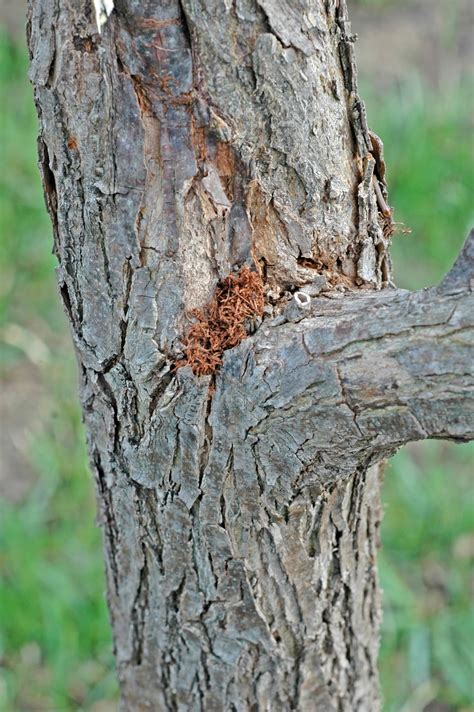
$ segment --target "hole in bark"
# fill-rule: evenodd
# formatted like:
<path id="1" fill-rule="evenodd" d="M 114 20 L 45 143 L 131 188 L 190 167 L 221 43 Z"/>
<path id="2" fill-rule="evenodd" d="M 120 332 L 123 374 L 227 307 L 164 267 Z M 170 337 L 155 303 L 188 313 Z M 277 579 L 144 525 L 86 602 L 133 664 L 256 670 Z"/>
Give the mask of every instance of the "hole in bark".
<path id="1" fill-rule="evenodd" d="M 299 266 L 311 269 L 322 270 L 323 264 L 321 261 L 310 258 L 304 257 L 297 257 L 297 263 Z"/>
<path id="2" fill-rule="evenodd" d="M 82 52 L 89 54 L 95 52 L 95 46 L 93 41 L 91 37 L 83 37 L 77 36 L 73 38 L 73 45 L 76 50 Z"/>
<path id="3" fill-rule="evenodd" d="M 126 73 L 126 71 L 123 63 L 117 51 L 116 55 L 117 67 L 119 73 Z"/>

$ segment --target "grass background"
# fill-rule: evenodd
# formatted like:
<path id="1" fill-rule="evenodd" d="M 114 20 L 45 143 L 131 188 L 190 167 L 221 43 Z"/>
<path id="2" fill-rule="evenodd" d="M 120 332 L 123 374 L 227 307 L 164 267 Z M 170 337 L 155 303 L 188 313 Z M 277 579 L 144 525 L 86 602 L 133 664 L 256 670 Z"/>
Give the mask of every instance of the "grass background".
<path id="1" fill-rule="evenodd" d="M 110 712 L 117 708 L 111 639 L 105 601 L 100 535 L 94 523 L 94 499 L 76 393 L 75 361 L 56 292 L 50 223 L 46 215 L 36 164 L 36 122 L 27 75 L 27 59 L 23 45 L 0 33 L 1 172 L 0 177 L 0 353 L 3 443 L 0 485 L 0 708 L 1 712 L 65 711 Z M 472 564 L 474 553 L 472 447 L 430 442 L 411 445 L 394 456 L 387 470 L 383 494 L 385 509 L 380 572 L 384 595 L 384 621 L 380 664 L 386 712 L 469 710 L 474 706 L 472 685 L 474 628 Z M 369 86 L 364 89 L 371 126 L 385 140 L 392 204 L 396 206 L 396 219 L 411 227 L 412 235 L 401 235 L 394 240 L 395 279 L 401 287 L 417 288 L 434 283 L 450 266 L 472 222 L 473 167 L 471 114 L 473 106 L 471 88 L 460 81 L 444 88 L 443 101 L 417 77 L 389 89 L 382 104 Z"/>

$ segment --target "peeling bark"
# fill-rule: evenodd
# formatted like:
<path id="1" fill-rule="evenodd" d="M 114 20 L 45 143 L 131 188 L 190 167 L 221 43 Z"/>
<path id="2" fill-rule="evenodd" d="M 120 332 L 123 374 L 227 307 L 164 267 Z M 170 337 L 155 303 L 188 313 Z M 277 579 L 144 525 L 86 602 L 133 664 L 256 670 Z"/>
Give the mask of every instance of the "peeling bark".
<path id="1" fill-rule="evenodd" d="M 119 1 L 98 35 L 92 3 L 30 0 L 28 27 L 32 79 L 40 122 L 39 153 L 47 206 L 52 218 L 60 289 L 78 355 L 82 400 L 105 546 L 109 604 L 124 710 L 378 710 L 377 656 L 380 609 L 376 567 L 380 506 L 381 462 L 407 441 L 433 437 L 463 441 L 473 437 L 472 316 L 473 239 L 441 286 L 415 293 L 390 288 L 388 248 L 391 221 L 381 141 L 368 130 L 364 107 L 358 95 L 352 37 L 343 0 L 234 0 Z M 265 315 L 253 334 L 225 354 L 218 375 L 198 378 L 188 368 L 172 368 L 181 357 L 188 310 L 209 304 L 218 281 L 245 265 L 258 270 L 266 285 Z"/>

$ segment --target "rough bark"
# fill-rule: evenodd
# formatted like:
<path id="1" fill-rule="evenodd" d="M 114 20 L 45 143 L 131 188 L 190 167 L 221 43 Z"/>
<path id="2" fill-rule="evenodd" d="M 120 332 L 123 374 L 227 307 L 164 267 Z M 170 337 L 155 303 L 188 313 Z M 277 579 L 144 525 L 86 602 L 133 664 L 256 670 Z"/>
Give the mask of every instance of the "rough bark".
<path id="1" fill-rule="evenodd" d="M 39 153 L 47 204 L 52 218 L 60 288 L 78 355 L 82 401 L 104 535 L 109 602 L 124 709 L 131 710 L 377 710 L 379 702 L 376 666 L 380 609 L 375 562 L 380 518 L 380 462 L 409 440 L 438 436 L 459 441 L 472 438 L 472 241 L 442 286 L 414 294 L 389 288 L 388 244 L 390 223 L 380 143 L 369 131 L 357 91 L 352 39 L 343 0 L 245 0 L 119 1 L 99 36 L 91 2 L 30 0 L 28 29 L 32 78 L 40 121 Z M 263 323 L 239 346 L 225 353 L 218 375 L 196 378 L 188 367 L 174 371 L 190 308 L 207 304 L 219 280 L 246 263 L 261 272 L 268 301 Z"/>

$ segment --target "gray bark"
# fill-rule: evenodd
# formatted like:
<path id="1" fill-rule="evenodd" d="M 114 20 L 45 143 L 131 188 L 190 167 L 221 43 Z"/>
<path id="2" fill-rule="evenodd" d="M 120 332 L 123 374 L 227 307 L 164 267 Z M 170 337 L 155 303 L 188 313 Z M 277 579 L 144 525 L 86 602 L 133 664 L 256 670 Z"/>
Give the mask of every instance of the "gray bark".
<path id="1" fill-rule="evenodd" d="M 388 253 L 390 226 L 381 145 L 369 131 L 357 90 L 353 45 L 343 0 L 215 0 L 119 1 L 99 36 L 91 3 L 83 0 L 30 0 L 28 27 L 32 79 L 40 122 L 39 154 L 47 204 L 52 218 L 59 283 L 79 361 L 82 403 L 104 537 L 109 603 L 124 710 L 377 710 L 380 704 L 376 669 L 380 610 L 376 563 L 380 517 L 379 493 L 382 461 L 407 441 L 433 437 L 462 441 L 473 437 L 472 347 L 473 240 L 446 279 L 438 288 L 412 293 L 390 288 Z M 187 310 L 210 302 L 218 280 L 246 263 L 259 270 L 265 283 L 267 306 L 262 324 L 237 347 L 226 352 L 217 376 L 195 377 L 189 367 L 173 370 L 187 326 Z"/>

